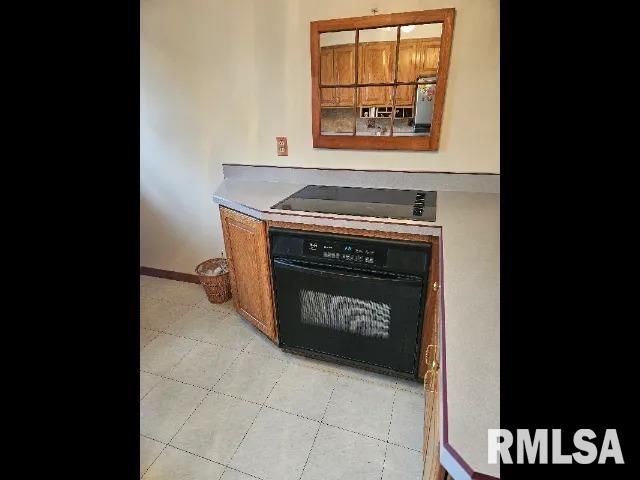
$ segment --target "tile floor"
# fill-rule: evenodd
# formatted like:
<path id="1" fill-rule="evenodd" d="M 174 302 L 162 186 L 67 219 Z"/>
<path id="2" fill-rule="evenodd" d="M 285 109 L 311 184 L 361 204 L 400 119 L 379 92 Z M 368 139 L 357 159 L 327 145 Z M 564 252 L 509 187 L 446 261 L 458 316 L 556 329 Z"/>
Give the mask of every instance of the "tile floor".
<path id="1" fill-rule="evenodd" d="M 422 471 L 421 451 L 424 401 L 420 384 L 297 356 L 281 351 L 251 325 L 235 313 L 231 303 L 216 305 L 209 303 L 200 285 L 141 276 L 140 382 L 140 476 L 145 479 L 276 480 L 420 480 Z"/>

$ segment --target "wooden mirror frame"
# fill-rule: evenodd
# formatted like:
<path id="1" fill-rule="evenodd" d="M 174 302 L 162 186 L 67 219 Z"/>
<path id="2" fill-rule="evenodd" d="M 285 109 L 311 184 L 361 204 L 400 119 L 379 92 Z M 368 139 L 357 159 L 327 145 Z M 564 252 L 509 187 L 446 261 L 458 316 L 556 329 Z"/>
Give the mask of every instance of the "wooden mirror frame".
<path id="1" fill-rule="evenodd" d="M 455 8 L 377 15 L 310 22 L 311 79 L 312 83 L 312 120 L 313 148 L 320 148 L 378 150 L 404 150 L 433 151 L 438 150 L 449 64 L 455 14 Z M 396 82 L 400 33 L 399 27 L 404 25 L 442 23 L 442 28 L 435 99 L 430 134 L 418 136 L 371 136 L 321 135 L 320 66 L 320 34 L 330 32 L 355 31 L 355 49 L 356 83 L 347 85 L 339 85 L 343 88 L 356 88 L 354 99 L 354 122 L 357 122 L 356 112 L 358 107 L 357 83 L 359 30 L 384 27 L 397 27 L 395 74 L 393 83 L 404 85 L 417 85 L 417 82 Z M 392 125 L 395 117 L 395 97 L 391 120 Z M 361 84 L 365 86 L 374 86 L 374 84 Z"/>

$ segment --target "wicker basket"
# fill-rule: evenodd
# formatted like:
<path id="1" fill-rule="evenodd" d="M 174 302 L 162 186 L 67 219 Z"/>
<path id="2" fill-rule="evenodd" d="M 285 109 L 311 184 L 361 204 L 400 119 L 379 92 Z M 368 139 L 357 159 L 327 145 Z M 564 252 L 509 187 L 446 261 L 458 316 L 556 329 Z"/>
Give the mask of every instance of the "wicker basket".
<path id="1" fill-rule="evenodd" d="M 231 291 L 229 274 L 228 272 L 213 276 L 204 272 L 215 270 L 215 268 L 221 265 L 227 265 L 227 259 L 223 258 L 213 258 L 205 261 L 199 264 L 195 270 L 210 302 L 213 303 L 223 303 L 227 301 L 231 298 Z"/>

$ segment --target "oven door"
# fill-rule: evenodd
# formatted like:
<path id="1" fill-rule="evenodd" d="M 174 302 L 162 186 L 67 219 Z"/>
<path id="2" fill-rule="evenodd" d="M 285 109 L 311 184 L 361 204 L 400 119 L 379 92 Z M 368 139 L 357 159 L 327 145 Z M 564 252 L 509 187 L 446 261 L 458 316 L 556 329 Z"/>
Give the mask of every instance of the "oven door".
<path id="1" fill-rule="evenodd" d="M 338 357 L 404 373 L 415 375 L 417 366 L 417 348 L 422 315 L 423 279 L 419 277 L 348 269 L 334 266 L 320 265 L 295 260 L 275 258 L 273 262 L 280 344 L 284 346 Z"/>

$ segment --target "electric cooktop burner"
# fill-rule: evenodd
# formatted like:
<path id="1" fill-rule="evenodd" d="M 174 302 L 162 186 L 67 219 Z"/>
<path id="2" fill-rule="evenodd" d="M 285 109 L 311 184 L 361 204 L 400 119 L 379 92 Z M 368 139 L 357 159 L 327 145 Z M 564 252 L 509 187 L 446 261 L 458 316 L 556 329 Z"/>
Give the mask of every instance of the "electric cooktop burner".
<path id="1" fill-rule="evenodd" d="M 277 209 L 361 216 L 428 221 L 436 221 L 436 191 L 403 190 L 351 187 L 328 186 L 308 185 L 270 208 Z"/>

